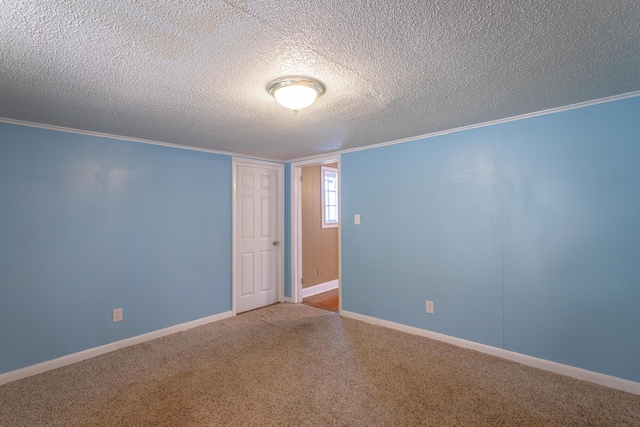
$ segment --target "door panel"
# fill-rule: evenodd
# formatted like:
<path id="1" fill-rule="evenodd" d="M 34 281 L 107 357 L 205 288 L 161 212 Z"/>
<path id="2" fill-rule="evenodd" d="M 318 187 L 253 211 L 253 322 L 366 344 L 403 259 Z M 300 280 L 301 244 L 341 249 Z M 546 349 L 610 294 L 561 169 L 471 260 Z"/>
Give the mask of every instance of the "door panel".
<path id="1" fill-rule="evenodd" d="M 270 197 L 261 197 L 261 237 L 267 237 L 272 235 L 271 224 L 271 205 L 273 202 Z"/>
<path id="2" fill-rule="evenodd" d="M 241 254 L 240 261 L 241 265 L 240 266 L 241 278 L 240 280 L 241 284 L 241 296 L 250 295 L 253 293 L 254 285 L 254 253 L 245 253 Z"/>
<path id="3" fill-rule="evenodd" d="M 279 246 L 273 244 L 278 240 L 277 209 L 277 170 L 259 167 L 238 165 L 237 173 L 240 183 L 237 190 L 237 198 L 240 202 L 237 207 L 236 221 L 240 228 L 237 239 L 237 257 L 239 264 L 239 285 L 237 291 L 237 300 L 236 309 L 237 313 L 254 309 L 277 302 L 277 267 Z"/>
<path id="4" fill-rule="evenodd" d="M 268 251 L 263 251 L 261 254 L 261 258 L 262 278 L 261 282 L 262 286 L 262 291 L 268 291 L 274 288 L 274 280 L 275 276 L 272 268 L 275 263 L 273 261 L 274 255 L 272 250 Z"/>
<path id="5" fill-rule="evenodd" d="M 253 238 L 254 232 L 254 219 L 253 196 L 242 196 L 240 209 L 241 213 L 241 220 L 239 221 L 241 230 L 240 234 L 242 238 Z"/>

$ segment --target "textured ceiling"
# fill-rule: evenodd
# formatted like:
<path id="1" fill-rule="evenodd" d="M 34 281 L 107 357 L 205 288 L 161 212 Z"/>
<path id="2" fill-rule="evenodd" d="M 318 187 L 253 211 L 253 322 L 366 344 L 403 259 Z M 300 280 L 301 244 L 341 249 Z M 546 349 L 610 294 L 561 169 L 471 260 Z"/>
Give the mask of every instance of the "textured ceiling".
<path id="1" fill-rule="evenodd" d="M 0 0 L 0 117 L 283 160 L 390 141 L 640 90 L 640 0 L 479 1 L 475 0 L 388 0 L 214 1 Z M 313 105 L 296 115 L 277 104 L 265 89 L 270 80 L 287 75 L 306 75 L 324 82 L 327 92 Z"/>

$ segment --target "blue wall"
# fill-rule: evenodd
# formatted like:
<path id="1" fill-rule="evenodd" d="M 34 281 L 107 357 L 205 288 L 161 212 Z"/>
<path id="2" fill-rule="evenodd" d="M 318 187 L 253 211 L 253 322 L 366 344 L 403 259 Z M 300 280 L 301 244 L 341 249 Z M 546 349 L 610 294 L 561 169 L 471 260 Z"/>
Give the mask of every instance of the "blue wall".
<path id="1" fill-rule="evenodd" d="M 640 381 L 640 176 L 640 97 L 628 99 L 396 145 L 342 155 L 342 209 L 343 309 L 635 381 Z M 435 301 L 435 315 L 425 314 L 425 300 Z M 362 225 L 353 225 L 353 214 L 362 214 Z"/>
<path id="2" fill-rule="evenodd" d="M 231 310 L 231 157 L 0 123 L 0 373 L 5 372 L 140 334 Z M 124 322 L 111 323 L 112 308 L 124 308 Z"/>
<path id="3" fill-rule="evenodd" d="M 640 382 L 640 309 L 640 197 L 640 166 L 640 97 L 412 142 L 342 155 L 342 202 L 343 309 L 353 311 Z M 0 123 L 0 373 L 231 309 L 231 157 Z M 289 229 L 290 167 L 286 165 L 286 294 L 290 296 Z M 125 321 L 111 323 L 111 310 L 122 306 Z M 425 314 L 425 299 L 435 300 L 436 315 Z M 352 225 L 354 213 L 362 213 L 362 225 Z"/>

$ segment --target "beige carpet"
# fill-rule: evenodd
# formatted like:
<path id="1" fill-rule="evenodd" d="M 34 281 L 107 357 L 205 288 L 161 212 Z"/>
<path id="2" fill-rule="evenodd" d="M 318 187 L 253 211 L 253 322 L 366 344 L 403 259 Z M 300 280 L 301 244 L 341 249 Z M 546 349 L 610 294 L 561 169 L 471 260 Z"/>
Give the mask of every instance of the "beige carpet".
<path id="1" fill-rule="evenodd" d="M 0 386 L 0 426 L 206 426 L 229 425 L 278 426 L 606 426 L 640 426 L 640 397 L 546 372 L 443 343 L 343 318 L 333 313 L 301 305 L 280 304 L 115 352 L 19 381 Z"/>

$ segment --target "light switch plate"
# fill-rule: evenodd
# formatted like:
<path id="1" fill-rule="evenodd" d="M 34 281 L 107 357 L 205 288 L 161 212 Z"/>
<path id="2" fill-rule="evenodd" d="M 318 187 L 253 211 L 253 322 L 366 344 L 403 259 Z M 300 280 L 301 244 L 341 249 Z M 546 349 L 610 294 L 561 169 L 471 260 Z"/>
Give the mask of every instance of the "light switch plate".
<path id="1" fill-rule="evenodd" d="M 359 214 L 355 214 L 354 217 L 354 224 L 359 225 L 361 222 L 361 215 Z"/>

